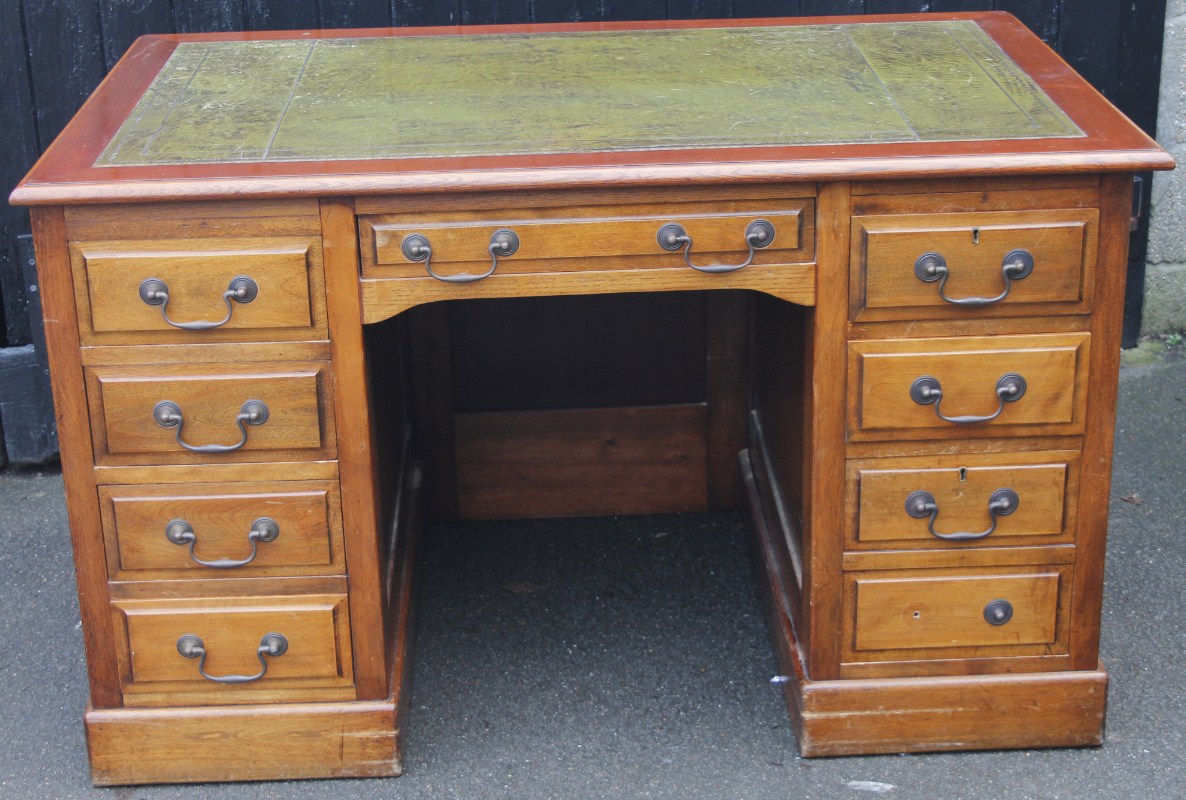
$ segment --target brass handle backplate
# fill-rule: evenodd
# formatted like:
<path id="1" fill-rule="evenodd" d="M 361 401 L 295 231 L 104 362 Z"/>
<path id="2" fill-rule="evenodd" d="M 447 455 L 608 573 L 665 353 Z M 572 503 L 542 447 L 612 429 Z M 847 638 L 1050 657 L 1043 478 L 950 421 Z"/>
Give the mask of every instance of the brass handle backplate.
<path id="1" fill-rule="evenodd" d="M 995 390 L 999 403 L 997 409 L 989 415 L 977 416 L 970 415 L 956 416 L 946 416 L 940 411 L 943 394 L 939 380 L 931 376 L 918 377 L 911 386 L 909 394 L 912 400 L 919 405 L 934 405 L 935 414 L 940 419 L 951 423 L 964 425 L 987 422 L 996 419 L 1002 412 L 1007 403 L 1016 402 L 1026 393 L 1027 383 L 1022 375 L 1014 373 L 1007 373 L 998 380 Z"/>
<path id="2" fill-rule="evenodd" d="M 693 264 L 690 258 L 693 242 L 683 226 L 677 223 L 665 223 L 657 232 L 657 242 L 662 249 L 673 252 L 683 249 L 683 255 L 686 265 L 703 273 L 716 274 L 734 272 L 752 264 L 757 249 L 768 247 L 775 239 L 775 229 L 773 224 L 766 220 L 758 219 L 749 223 L 745 231 L 744 238 L 748 248 L 748 256 L 742 263 L 734 265 L 722 264 L 700 266 Z"/>
<path id="3" fill-rule="evenodd" d="M 259 287 L 255 280 L 248 276 L 237 276 L 231 280 L 222 298 L 226 306 L 226 312 L 223 318 L 217 321 L 204 321 L 178 322 L 169 317 L 167 308 L 170 296 L 167 284 L 159 278 L 147 278 L 140 282 L 138 292 L 140 299 L 149 306 L 159 306 L 164 321 L 173 327 L 184 330 L 207 330 L 217 328 L 229 322 L 234 310 L 233 303 L 245 304 L 250 303 L 258 297 Z"/>
<path id="4" fill-rule="evenodd" d="M 281 633 L 269 633 L 262 637 L 257 653 L 261 666 L 260 671 L 253 675 L 234 674 L 219 676 L 211 675 L 204 670 L 207 652 L 202 639 L 194 634 L 186 634 L 179 638 L 176 645 L 179 655 L 189 659 L 198 658 L 198 673 L 208 681 L 225 684 L 240 684 L 259 680 L 267 674 L 268 666 L 265 656 L 278 657 L 287 652 L 289 645 L 287 638 Z"/>
<path id="5" fill-rule="evenodd" d="M 983 539 L 995 531 L 999 517 L 1011 514 L 1016 510 L 1019 504 L 1019 496 L 1013 489 L 1003 488 L 995 491 L 989 498 L 988 507 L 990 526 L 985 530 L 977 532 L 964 532 L 940 533 L 935 530 L 935 522 L 939 512 L 939 507 L 935 498 L 929 491 L 914 491 L 907 497 L 905 505 L 906 512 L 913 518 L 928 518 L 928 531 L 937 538 L 949 541 L 965 541 Z"/>
<path id="6" fill-rule="evenodd" d="M 934 252 L 925 253 L 918 258 L 914 266 L 914 274 L 918 280 L 929 283 L 939 281 L 938 288 L 940 297 L 948 303 L 961 306 L 972 307 L 991 305 L 1004 300 L 1010 293 L 1013 281 L 1019 281 L 1030 275 L 1034 268 L 1034 259 L 1031 253 L 1023 249 L 1017 249 L 1008 253 L 1002 261 L 1001 272 L 1005 287 L 998 295 L 991 297 L 971 297 L 957 298 L 949 297 L 944 291 L 950 272 L 944 255 Z"/>
<path id="7" fill-rule="evenodd" d="M 202 566 L 217 569 L 227 569 L 249 565 L 257 557 L 259 542 L 273 542 L 280 534 L 279 524 L 269 517 L 261 517 L 254 520 L 247 536 L 251 549 L 249 556 L 242 559 L 228 559 L 204 560 L 198 557 L 195 552 L 197 537 L 192 525 L 184 519 L 175 519 L 169 522 L 165 529 L 165 537 L 174 544 L 189 546 L 189 556 L 196 563 Z"/>
<path id="8" fill-rule="evenodd" d="M 427 236 L 417 233 L 406 235 L 401 242 L 401 253 L 409 262 L 424 262 L 428 275 L 438 280 L 449 283 L 468 283 L 484 279 L 492 275 L 497 268 L 500 256 L 504 258 L 512 255 L 518 250 L 520 243 L 518 235 L 511 229 L 499 229 L 492 236 L 487 249 L 491 259 L 491 265 L 485 273 L 477 274 L 465 273 L 450 275 L 439 275 L 432 267 L 432 248 Z"/>
<path id="9" fill-rule="evenodd" d="M 228 445 L 213 444 L 201 445 L 193 445 L 186 442 L 181 438 L 184 419 L 182 410 L 176 402 L 166 400 L 157 403 L 152 412 L 153 419 L 160 427 L 175 428 L 175 439 L 179 445 L 189 451 L 197 453 L 225 453 L 238 450 L 246 444 L 248 437 L 247 425 L 256 426 L 264 424 L 268 420 L 269 410 L 264 402 L 257 400 L 249 400 L 244 403 L 235 418 L 241 434 L 238 442 Z"/>

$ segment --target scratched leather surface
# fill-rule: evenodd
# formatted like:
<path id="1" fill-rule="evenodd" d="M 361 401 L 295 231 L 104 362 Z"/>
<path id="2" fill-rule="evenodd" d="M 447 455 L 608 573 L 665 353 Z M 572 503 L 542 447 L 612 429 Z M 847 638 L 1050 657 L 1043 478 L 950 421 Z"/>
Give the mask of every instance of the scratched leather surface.
<path id="1" fill-rule="evenodd" d="M 927 22 L 514 35 L 457 35 L 383 38 L 181 43 L 98 160 L 96 166 L 509 155 L 817 144 L 1004 139 L 1081 136 L 1079 129 L 971 20 Z"/>

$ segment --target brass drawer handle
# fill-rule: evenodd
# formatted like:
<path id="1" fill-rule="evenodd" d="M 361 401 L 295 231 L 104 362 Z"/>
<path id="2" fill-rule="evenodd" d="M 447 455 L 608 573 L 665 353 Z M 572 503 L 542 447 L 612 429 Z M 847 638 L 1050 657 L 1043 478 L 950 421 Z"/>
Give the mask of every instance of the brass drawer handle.
<path id="1" fill-rule="evenodd" d="M 939 296 L 948 303 L 963 306 L 973 307 L 990 305 L 1003 300 L 1008 296 L 1012 287 L 1012 281 L 1025 279 L 1034 269 L 1034 261 L 1032 254 L 1022 248 L 1009 252 L 1003 259 L 1001 270 L 1005 288 L 995 297 L 977 297 L 953 298 L 945 295 L 945 286 L 950 274 L 945 258 L 941 254 L 933 252 L 925 253 L 918 258 L 914 267 L 915 276 L 921 281 L 929 283 L 939 280 Z"/>
<path id="2" fill-rule="evenodd" d="M 252 302 L 258 295 L 259 289 L 255 280 L 247 276 L 237 276 L 231 280 L 222 297 L 227 309 L 224 317 L 217 321 L 177 322 L 169 317 L 167 307 L 170 297 L 167 284 L 163 280 L 156 278 L 147 278 L 139 284 L 139 297 L 148 306 L 159 306 L 164 321 L 173 327 L 184 330 L 207 330 L 217 328 L 229 322 L 233 313 L 233 303 L 246 304 Z"/>
<path id="3" fill-rule="evenodd" d="M 956 424 L 966 425 L 986 422 L 996 419 L 1002 412 L 1006 403 L 1016 402 L 1025 394 L 1027 385 L 1023 376 L 1015 373 L 1007 373 L 1001 377 L 997 383 L 995 392 L 999 400 L 998 408 L 993 413 L 983 416 L 945 416 L 941 410 L 942 390 L 939 380 L 931 376 L 918 377 L 913 383 L 910 389 L 910 398 L 919 405 L 934 405 L 936 415 L 939 419 Z"/>
<path id="4" fill-rule="evenodd" d="M 724 264 L 697 266 L 690 261 L 690 254 L 693 243 L 683 226 L 677 223 L 669 223 L 662 226 L 657 233 L 657 242 L 662 249 L 673 252 L 683 248 L 683 256 L 687 266 L 704 273 L 717 274 L 733 272 L 750 265 L 755 257 L 756 249 L 764 248 L 770 245 L 775 237 L 775 229 L 771 222 L 760 219 L 750 222 L 745 231 L 745 241 L 748 247 L 748 256 L 742 263 L 735 265 Z"/>
<path id="5" fill-rule="evenodd" d="M 985 607 L 983 614 L 985 621 L 991 625 L 998 626 L 1004 625 L 1010 621 L 1013 615 L 1014 610 L 1012 605 L 1008 600 L 998 599 L 989 602 Z"/>
<path id="6" fill-rule="evenodd" d="M 995 491 L 990 497 L 988 504 L 988 510 L 990 518 L 990 525 L 986 530 L 978 532 L 956 532 L 944 534 L 936 531 L 934 525 L 939 512 L 939 507 L 933 495 L 926 491 L 915 491 L 907 497 L 905 505 L 906 512 L 913 518 L 928 518 L 928 531 L 937 538 L 948 541 L 965 541 L 983 539 L 995 531 L 999 517 L 1013 513 L 1019 505 L 1019 496 L 1013 489 L 1003 488 Z"/>
<path id="7" fill-rule="evenodd" d="M 401 241 L 401 252 L 406 259 L 413 262 L 424 262 L 428 274 L 435 279 L 449 283 L 469 283 L 487 278 L 496 271 L 499 257 L 507 257 L 514 254 L 519 249 L 520 241 L 518 235 L 511 229 L 500 229 L 492 235 L 488 248 L 491 259 L 491 266 L 485 273 L 479 274 L 464 273 L 452 275 L 438 275 L 431 266 L 432 248 L 427 237 L 421 234 L 409 234 Z"/>
<path id="8" fill-rule="evenodd" d="M 266 422 L 269 416 L 268 407 L 262 401 L 250 400 L 244 403 L 235 419 L 241 434 L 239 442 L 228 445 L 213 444 L 201 445 L 192 445 L 181 439 L 184 421 L 182 410 L 178 404 L 166 400 L 156 404 L 153 411 L 153 419 L 159 426 L 167 428 L 175 428 L 175 438 L 178 444 L 189 451 L 197 453 L 226 453 L 240 449 L 246 444 L 248 437 L 247 425 L 258 426 Z"/>
<path id="9" fill-rule="evenodd" d="M 165 537 L 175 545 L 189 545 L 189 555 L 194 562 L 202 566 L 217 569 L 226 569 L 240 567 L 249 564 L 256 558 L 258 550 L 258 542 L 271 542 L 278 538 L 280 531 L 279 525 L 271 518 L 261 517 L 254 520 L 247 536 L 251 549 L 250 555 L 243 559 L 231 559 L 203 560 L 196 555 L 195 550 L 197 539 L 193 526 L 185 519 L 175 519 L 169 522 L 165 529 Z"/>
<path id="10" fill-rule="evenodd" d="M 205 671 L 206 650 L 202 638 L 192 634 L 186 634 L 178 639 L 176 646 L 180 655 L 189 659 L 198 658 L 198 673 L 208 681 L 225 684 L 239 684 L 255 681 L 265 676 L 269 666 L 264 656 L 278 657 L 287 652 L 289 644 L 286 637 L 279 633 L 269 633 L 262 637 L 257 653 L 261 666 L 260 671 L 253 675 L 234 674 L 221 676 L 214 676 Z"/>

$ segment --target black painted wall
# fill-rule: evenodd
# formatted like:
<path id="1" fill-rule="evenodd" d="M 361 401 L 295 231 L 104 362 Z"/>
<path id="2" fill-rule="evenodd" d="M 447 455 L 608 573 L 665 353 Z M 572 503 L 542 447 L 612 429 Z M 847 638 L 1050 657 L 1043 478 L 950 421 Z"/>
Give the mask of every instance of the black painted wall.
<path id="1" fill-rule="evenodd" d="M 0 191 L 9 192 L 135 38 L 145 33 L 256 29 L 277 29 L 652 19 L 750 17 L 941 11 L 1002 10 L 1015 14 L 1151 135 L 1155 126 L 1165 0 L 776 0 L 0 0 L 0 117 L 6 135 L 0 165 Z M 28 233 L 28 212 L 0 204 L 0 348 L 30 344 L 37 318 L 28 311 L 29 286 L 22 278 L 17 236 Z M 1145 248 L 1145 225 L 1133 236 L 1125 342 L 1133 343 L 1138 332 Z"/>

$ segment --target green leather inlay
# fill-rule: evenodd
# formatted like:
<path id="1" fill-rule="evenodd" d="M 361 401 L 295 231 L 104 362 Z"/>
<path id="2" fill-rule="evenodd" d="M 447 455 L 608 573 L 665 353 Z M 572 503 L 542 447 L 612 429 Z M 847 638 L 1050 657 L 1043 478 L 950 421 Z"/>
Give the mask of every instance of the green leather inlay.
<path id="1" fill-rule="evenodd" d="M 182 43 L 95 164 L 100 166 L 566 153 L 631 150 L 1063 137 L 1083 135 L 1054 104 L 972 21 L 513 35 L 508 34 L 346 39 Z"/>

